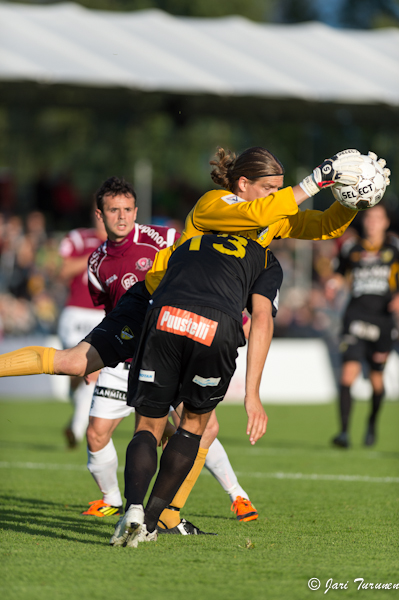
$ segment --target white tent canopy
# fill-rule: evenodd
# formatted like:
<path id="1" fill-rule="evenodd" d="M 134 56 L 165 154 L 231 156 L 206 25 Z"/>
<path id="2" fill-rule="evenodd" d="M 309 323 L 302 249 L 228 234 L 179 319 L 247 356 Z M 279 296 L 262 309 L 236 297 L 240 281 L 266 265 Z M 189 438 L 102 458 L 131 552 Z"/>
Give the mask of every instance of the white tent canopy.
<path id="1" fill-rule="evenodd" d="M 72 3 L 39 6 L 0 3 L 0 82 L 27 81 L 51 84 L 67 84 L 91 86 L 123 87 L 137 90 L 182 93 L 208 93 L 212 94 L 368 104 L 382 103 L 399 106 L 399 29 L 392 28 L 369 31 L 337 30 L 319 23 L 292 25 L 275 25 L 255 23 L 238 16 L 214 19 L 175 17 L 158 10 L 150 10 L 126 13 L 89 10 Z"/>

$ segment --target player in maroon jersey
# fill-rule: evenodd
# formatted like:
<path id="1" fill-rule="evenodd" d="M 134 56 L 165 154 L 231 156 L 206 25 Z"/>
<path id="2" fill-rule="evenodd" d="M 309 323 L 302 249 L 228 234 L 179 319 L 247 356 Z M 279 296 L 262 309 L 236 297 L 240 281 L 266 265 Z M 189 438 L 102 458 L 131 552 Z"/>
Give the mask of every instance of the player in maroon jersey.
<path id="1" fill-rule="evenodd" d="M 92 300 L 95 305 L 104 305 L 107 314 L 114 308 L 121 296 L 138 282 L 144 280 L 146 272 L 152 265 L 155 255 L 159 250 L 172 244 L 179 236 L 175 229 L 161 226 L 140 225 L 136 223 L 137 210 L 134 189 L 127 181 L 112 177 L 103 183 L 96 195 L 97 206 L 96 215 L 98 221 L 104 224 L 108 239 L 92 253 L 88 261 L 89 288 Z M 82 514 L 98 516 L 108 516 L 117 513 L 122 504 L 117 478 L 118 457 L 112 439 L 113 432 L 123 418 L 131 414 L 132 409 L 126 405 L 127 380 L 131 359 L 112 367 L 104 367 L 101 371 L 94 391 L 87 430 L 88 456 L 88 468 L 103 494 L 102 500 L 92 502 L 90 508 Z M 122 338 L 134 335 L 127 326 L 121 333 Z"/>
<path id="2" fill-rule="evenodd" d="M 58 328 L 58 333 L 64 348 L 72 348 L 100 322 L 104 316 L 103 307 L 99 304 L 94 307 L 88 288 L 87 265 L 88 256 L 106 239 L 106 233 L 102 222 L 96 219 L 96 226 L 92 228 L 81 228 L 73 230 L 61 241 L 59 252 L 63 260 L 60 276 L 69 286 L 69 294 L 64 308 L 61 313 Z M 89 375 L 85 381 L 82 377 L 70 376 L 71 396 L 74 407 L 72 419 L 64 431 L 70 448 L 75 447 L 84 437 L 88 423 L 88 416 L 95 383 L 98 375 L 98 371 Z"/>

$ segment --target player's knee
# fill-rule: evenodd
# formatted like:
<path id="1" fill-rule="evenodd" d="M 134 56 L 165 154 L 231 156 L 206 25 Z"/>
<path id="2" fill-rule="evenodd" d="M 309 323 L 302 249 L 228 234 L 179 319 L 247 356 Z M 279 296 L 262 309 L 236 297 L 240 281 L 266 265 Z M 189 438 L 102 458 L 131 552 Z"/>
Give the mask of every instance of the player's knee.
<path id="1" fill-rule="evenodd" d="M 216 418 L 210 418 L 202 436 L 201 443 L 201 447 L 208 449 L 213 442 L 216 438 L 218 434 L 219 430 L 219 424 Z"/>
<path id="2" fill-rule="evenodd" d="M 381 372 L 384 370 L 385 365 L 388 358 L 388 353 L 375 352 L 372 356 L 371 364 L 370 364 L 372 371 Z"/>
<path id="3" fill-rule="evenodd" d="M 350 387 L 354 382 L 358 376 L 360 372 L 361 368 L 361 364 L 357 361 L 349 360 L 351 361 L 344 362 L 342 368 L 340 381 L 340 385 Z"/>
<path id="4" fill-rule="evenodd" d="M 98 447 L 98 437 L 93 427 L 89 424 L 86 433 L 87 444 L 90 451 L 95 451 L 94 448 Z"/>
<path id="5" fill-rule="evenodd" d="M 97 452 L 105 447 L 109 443 L 111 436 L 106 433 L 97 431 L 93 424 L 89 423 L 86 433 L 87 444 L 90 451 Z"/>
<path id="6" fill-rule="evenodd" d="M 213 441 L 217 436 L 219 432 L 219 424 L 217 420 L 218 419 L 211 419 L 208 423 L 204 433 L 204 436 L 206 433 L 208 437 Z"/>

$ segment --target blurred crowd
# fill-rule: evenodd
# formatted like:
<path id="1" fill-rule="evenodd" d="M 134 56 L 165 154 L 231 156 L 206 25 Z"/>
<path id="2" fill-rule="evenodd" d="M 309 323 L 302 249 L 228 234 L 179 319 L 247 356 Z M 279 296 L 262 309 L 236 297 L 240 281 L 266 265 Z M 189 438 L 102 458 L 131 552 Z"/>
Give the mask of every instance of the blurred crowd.
<path id="1" fill-rule="evenodd" d="M 24 219 L 17 215 L 6 216 L 0 212 L 0 336 L 25 335 L 31 333 L 51 334 L 56 331 L 58 315 L 64 303 L 67 291 L 59 276 L 62 261 L 57 250 L 63 234 L 59 232 L 47 232 L 44 212 L 32 211 Z"/>

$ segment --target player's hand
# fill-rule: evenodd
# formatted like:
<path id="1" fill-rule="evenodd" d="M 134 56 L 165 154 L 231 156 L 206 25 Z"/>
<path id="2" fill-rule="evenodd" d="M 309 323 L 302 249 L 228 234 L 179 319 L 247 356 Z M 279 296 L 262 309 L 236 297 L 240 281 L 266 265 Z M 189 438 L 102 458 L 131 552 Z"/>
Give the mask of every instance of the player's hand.
<path id="1" fill-rule="evenodd" d="M 246 395 L 245 398 L 244 403 L 248 418 L 246 434 L 250 436 L 249 439 L 251 444 L 253 445 L 265 434 L 268 420 L 267 416 L 260 400 L 259 396 L 252 396 Z"/>
<path id="2" fill-rule="evenodd" d="M 330 158 L 324 160 L 319 166 L 315 168 L 312 174 L 308 176 L 299 184 L 304 191 L 310 196 L 314 195 L 324 188 L 329 187 L 337 183 L 348 185 L 356 185 L 361 174 L 360 165 L 363 161 L 361 154 L 357 149 L 349 149 L 340 152 Z"/>

